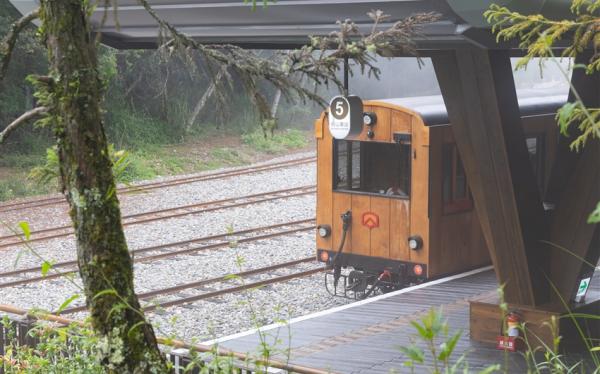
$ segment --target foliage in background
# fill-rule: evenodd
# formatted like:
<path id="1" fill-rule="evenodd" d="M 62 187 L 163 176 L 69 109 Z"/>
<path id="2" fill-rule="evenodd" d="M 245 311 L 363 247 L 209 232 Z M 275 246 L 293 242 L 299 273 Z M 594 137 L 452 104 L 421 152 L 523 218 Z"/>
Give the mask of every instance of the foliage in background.
<path id="1" fill-rule="evenodd" d="M 239 83 L 234 83 L 221 96 L 215 95 L 210 97 L 190 132 L 185 132 L 185 125 L 190 118 L 192 111 L 211 83 L 212 76 L 206 73 L 209 67 L 200 56 L 196 56 L 194 63 L 198 68 L 195 72 L 189 69 L 186 61 L 176 54 L 166 56 L 153 50 L 117 50 L 101 45 L 98 55 L 100 75 L 105 82 L 105 128 L 110 141 L 119 148 L 133 151 L 150 146 L 179 143 L 202 137 L 207 130 L 225 128 L 231 128 L 233 135 L 252 131 L 260 126 L 260 120 L 256 115 L 252 101 L 243 95 L 235 95 L 241 88 Z M 41 74 L 47 70 L 47 57 L 39 40 L 35 35 L 35 28 L 31 27 L 20 35 L 7 76 L 0 90 L 0 130 L 19 115 L 34 106 L 33 88 L 25 80 L 29 74 Z M 49 131 L 39 128 L 32 131 L 30 126 L 17 130 L 0 151 L 0 159 L 9 153 L 34 154 L 43 159 L 45 149 L 52 145 L 52 138 Z M 283 100 L 279 111 L 283 128 L 293 127 L 303 123 L 309 123 L 318 107 L 296 106 L 290 101 Z M 4 36 L 12 24 L 20 15 L 7 0 L 0 0 L 0 35 Z M 260 83 L 259 88 L 267 101 L 272 100 L 276 92 L 274 88 Z M 261 56 L 268 58 L 275 52 L 260 51 Z"/>
<path id="2" fill-rule="evenodd" d="M 56 184 L 56 181 L 59 176 L 59 158 L 57 152 L 56 146 L 46 149 L 46 161 L 44 165 L 34 167 L 29 174 L 29 178 L 41 185 Z M 122 150 L 116 150 L 113 144 L 109 144 L 108 148 L 109 156 L 112 162 L 113 173 L 117 181 L 125 181 L 123 177 L 126 175 L 126 172 L 131 162 L 129 159 L 129 152 Z"/>

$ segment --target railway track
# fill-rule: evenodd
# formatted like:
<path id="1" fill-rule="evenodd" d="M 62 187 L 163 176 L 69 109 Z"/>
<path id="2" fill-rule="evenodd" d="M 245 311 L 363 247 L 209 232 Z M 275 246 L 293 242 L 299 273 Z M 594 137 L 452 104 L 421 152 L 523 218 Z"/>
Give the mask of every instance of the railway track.
<path id="1" fill-rule="evenodd" d="M 287 281 L 312 275 L 324 271 L 322 265 L 308 270 L 297 271 L 287 274 L 259 280 L 248 283 L 244 283 L 212 291 L 162 302 L 150 303 L 142 308 L 145 311 L 150 311 L 159 308 L 164 308 L 186 304 L 215 297 L 239 292 L 268 285 Z M 147 292 L 138 294 L 138 297 L 143 300 L 147 300 L 157 296 L 163 296 L 177 293 L 181 291 L 198 288 L 217 283 L 226 283 L 242 277 L 261 275 L 274 271 L 288 268 L 314 261 L 314 256 L 300 259 L 287 262 L 241 272 L 235 274 L 216 277 L 183 284 L 172 287 Z M 82 305 L 63 310 L 60 314 L 70 314 L 85 311 L 87 307 Z"/>
<path id="2" fill-rule="evenodd" d="M 314 193 L 316 190 L 315 186 L 304 186 L 294 188 L 249 195 L 245 196 L 200 203 L 165 209 L 123 216 L 123 226 L 127 226 L 140 224 L 190 215 L 260 203 L 282 199 L 301 196 Z M 27 243 L 43 241 L 73 235 L 74 231 L 71 225 L 53 227 L 39 230 L 31 231 L 30 238 Z M 21 234 L 13 234 L 0 237 L 0 249 L 26 244 L 25 243 Z"/>
<path id="3" fill-rule="evenodd" d="M 146 262 L 219 248 L 228 247 L 232 241 L 243 243 L 257 241 L 315 229 L 314 219 L 307 219 L 260 227 L 209 236 L 166 244 L 141 248 L 130 251 L 134 262 Z M 0 273 L 0 279 L 15 278 L 0 284 L 0 288 L 14 287 L 58 278 L 72 274 L 77 271 L 77 261 L 73 260 L 53 264 L 53 269 L 60 269 L 59 272 L 30 277 L 29 274 L 35 273 L 40 274 L 43 267 L 32 267 Z"/>
<path id="4" fill-rule="evenodd" d="M 155 182 L 150 182 L 133 186 L 120 187 L 117 191 L 121 194 L 127 194 L 145 192 L 156 189 L 175 186 L 185 184 L 224 178 L 285 168 L 310 163 L 316 161 L 316 157 L 306 157 L 302 158 L 264 165 L 242 168 L 230 171 L 218 172 L 196 176 L 184 177 L 167 181 Z M 49 197 L 19 202 L 0 204 L 0 212 L 4 212 L 28 209 L 59 204 L 67 204 L 63 195 L 56 195 Z"/>

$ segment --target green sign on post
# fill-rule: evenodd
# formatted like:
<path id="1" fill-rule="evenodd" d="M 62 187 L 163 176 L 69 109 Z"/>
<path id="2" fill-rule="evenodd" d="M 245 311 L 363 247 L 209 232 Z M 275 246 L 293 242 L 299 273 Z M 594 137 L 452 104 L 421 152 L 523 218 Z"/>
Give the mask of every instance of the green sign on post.
<path id="1" fill-rule="evenodd" d="M 588 290 L 591 279 L 591 277 L 589 277 L 581 280 L 576 294 L 575 301 L 576 302 L 581 302 L 584 300 L 587 290 Z"/>

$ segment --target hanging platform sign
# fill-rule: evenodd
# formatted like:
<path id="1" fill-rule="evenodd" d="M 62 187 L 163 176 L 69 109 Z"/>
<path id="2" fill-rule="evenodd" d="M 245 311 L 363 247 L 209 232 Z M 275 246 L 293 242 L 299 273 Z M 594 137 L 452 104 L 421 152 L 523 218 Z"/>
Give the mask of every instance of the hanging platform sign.
<path id="1" fill-rule="evenodd" d="M 328 119 L 328 127 L 332 136 L 337 139 L 343 139 L 349 136 L 357 135 L 361 133 L 363 125 L 363 107 L 362 100 L 357 96 L 336 96 L 330 101 Z"/>

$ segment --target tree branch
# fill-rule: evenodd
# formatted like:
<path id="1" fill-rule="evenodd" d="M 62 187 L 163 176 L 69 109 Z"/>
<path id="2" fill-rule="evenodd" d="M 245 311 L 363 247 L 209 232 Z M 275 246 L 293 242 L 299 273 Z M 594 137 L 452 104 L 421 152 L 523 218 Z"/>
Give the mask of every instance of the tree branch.
<path id="1" fill-rule="evenodd" d="M 48 109 L 45 107 L 37 107 L 23 114 L 7 126 L 0 134 L 0 145 L 4 142 L 9 135 L 19 127 L 23 125 L 32 119 L 38 117 L 47 112 Z"/>
<path id="2" fill-rule="evenodd" d="M 200 113 L 205 106 L 209 99 L 213 94 L 219 81 L 222 79 L 225 73 L 225 69 L 221 69 L 217 75 L 213 80 L 208 89 L 204 93 L 201 98 L 198 102 L 193 111 L 189 119 L 188 120 L 187 125 L 185 129 L 186 132 L 190 132 L 191 129 Z"/>
<path id="3" fill-rule="evenodd" d="M 310 39 L 310 44 L 277 59 L 264 59 L 252 52 L 232 45 L 205 45 L 196 41 L 191 37 L 178 31 L 175 27 L 160 17 L 149 4 L 148 0 L 137 0 L 159 25 L 159 36 L 163 41 L 159 49 L 170 54 L 176 50 L 188 56 L 191 51 L 198 51 L 209 64 L 225 66 L 239 78 L 249 96 L 256 106 L 261 118 L 270 118 L 271 108 L 265 97 L 260 91 L 260 80 L 266 80 L 288 100 L 300 99 L 304 102 L 311 100 L 325 107 L 326 101 L 316 93 L 316 89 L 308 89 L 297 83 L 290 75 L 295 74 L 307 77 L 317 84 L 327 85 L 332 83 L 341 90 L 342 84 L 336 75 L 339 70 L 339 58 L 347 57 L 364 72 L 366 70 L 378 78 L 379 70 L 372 64 L 375 60 L 373 55 L 378 54 L 386 57 L 402 54 L 414 55 L 416 51 L 412 38 L 419 35 L 419 29 L 424 24 L 437 21 L 440 16 L 434 13 L 419 14 L 395 23 L 391 28 L 378 32 L 375 26 L 371 35 L 364 36 L 359 32 L 359 28 L 351 21 L 338 22 L 341 31 L 332 33 L 326 37 L 314 37 Z M 379 10 L 368 14 L 376 24 L 389 17 Z M 231 83 L 231 76 L 227 73 L 225 80 Z"/>
<path id="4" fill-rule="evenodd" d="M 3 80 L 7 71 L 14 47 L 18 36 L 21 31 L 35 19 L 37 19 L 39 15 L 39 9 L 36 9 L 21 18 L 12 24 L 11 29 L 6 36 L 5 36 L 0 44 L 0 82 Z"/>

